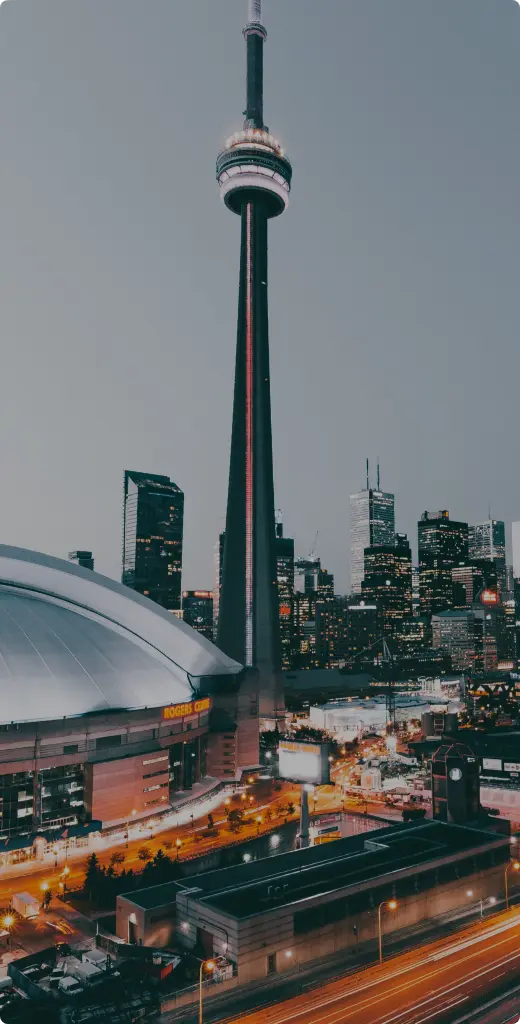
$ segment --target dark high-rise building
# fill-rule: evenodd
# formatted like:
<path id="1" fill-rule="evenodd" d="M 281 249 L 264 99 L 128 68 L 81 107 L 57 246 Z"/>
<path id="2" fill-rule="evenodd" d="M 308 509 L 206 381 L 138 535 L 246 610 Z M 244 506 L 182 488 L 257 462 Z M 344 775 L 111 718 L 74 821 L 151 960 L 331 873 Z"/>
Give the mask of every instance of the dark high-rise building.
<path id="1" fill-rule="evenodd" d="M 425 511 L 418 524 L 418 535 L 420 582 L 420 601 L 421 613 L 427 615 L 443 611 L 452 607 L 453 603 L 452 568 L 468 558 L 468 524 L 450 520 L 448 511 L 444 510 L 431 514 Z"/>
<path id="2" fill-rule="evenodd" d="M 213 591 L 195 591 L 183 591 L 182 596 L 182 603 L 183 621 L 209 640 L 213 639 Z"/>
<path id="3" fill-rule="evenodd" d="M 412 562 L 410 546 L 406 535 L 396 534 L 393 546 L 375 546 L 366 548 L 364 554 L 364 579 L 362 583 L 362 593 L 367 603 L 376 603 L 380 611 L 382 624 L 385 634 L 396 634 L 403 620 L 412 616 Z"/>
<path id="4" fill-rule="evenodd" d="M 487 561 L 493 563 L 497 573 L 499 592 L 503 595 L 506 589 L 506 547 L 504 522 L 489 518 L 483 522 L 469 527 L 468 544 L 469 561 Z"/>
<path id="5" fill-rule="evenodd" d="M 283 536 L 283 525 L 280 521 L 276 526 L 276 548 L 277 582 L 279 609 L 280 650 L 282 668 L 286 670 L 292 667 L 294 655 L 294 540 Z"/>
<path id="6" fill-rule="evenodd" d="M 331 668 L 342 667 L 347 659 L 348 647 L 348 598 L 336 596 L 333 600 L 318 601 L 316 605 L 316 653 L 318 666 L 322 668 Z"/>
<path id="7" fill-rule="evenodd" d="M 378 471 L 378 486 L 376 490 L 369 486 L 368 463 L 366 489 L 350 496 L 350 549 L 351 571 L 351 592 L 356 594 L 361 592 L 361 585 L 364 575 L 364 552 L 366 548 L 374 546 L 385 546 L 394 544 L 395 523 L 394 494 L 382 492 L 379 488 L 379 467 Z"/>
<path id="8" fill-rule="evenodd" d="M 497 573 L 493 561 L 476 561 L 474 562 L 463 562 L 453 567 L 451 571 L 452 575 L 453 601 L 452 608 L 457 609 L 471 608 L 481 591 L 486 587 L 497 592 Z"/>
<path id="9" fill-rule="evenodd" d="M 176 613 L 181 612 L 181 587 L 184 499 L 181 489 L 166 476 L 130 471 L 125 471 L 124 484 L 123 541 L 123 565 L 122 582 L 155 602 L 167 610 Z"/>
<path id="10" fill-rule="evenodd" d="M 68 559 L 81 567 L 86 568 L 90 570 L 94 570 L 94 560 L 92 551 L 80 550 L 69 552 Z"/>
<path id="11" fill-rule="evenodd" d="M 298 669 L 310 669 L 319 667 L 316 639 L 316 618 L 317 596 L 316 592 L 305 591 L 307 592 L 296 591 L 294 597 L 294 667 Z"/>
<path id="12" fill-rule="evenodd" d="M 280 145 L 263 121 L 263 51 L 266 32 L 261 22 L 261 0 L 249 0 L 249 20 L 244 30 L 247 50 L 247 96 L 243 129 L 228 139 L 216 162 L 221 196 L 227 207 L 241 218 L 240 275 L 234 401 L 223 574 L 220 598 L 217 643 L 220 648 L 239 663 L 256 669 L 261 717 L 271 719 L 283 715 L 284 701 L 280 666 L 279 619 L 276 574 L 275 528 L 268 330 L 268 221 L 282 213 L 288 202 L 292 172 L 291 166 Z"/>
<path id="13" fill-rule="evenodd" d="M 348 600 L 348 607 L 347 660 L 354 668 L 373 661 L 378 652 L 376 646 L 382 634 L 382 629 L 378 607 L 375 602 L 368 602 L 362 598 Z"/>
<path id="14" fill-rule="evenodd" d="M 333 601 L 335 596 L 334 591 L 334 575 L 323 569 L 319 570 L 317 578 L 317 597 L 320 602 L 327 601 Z"/>

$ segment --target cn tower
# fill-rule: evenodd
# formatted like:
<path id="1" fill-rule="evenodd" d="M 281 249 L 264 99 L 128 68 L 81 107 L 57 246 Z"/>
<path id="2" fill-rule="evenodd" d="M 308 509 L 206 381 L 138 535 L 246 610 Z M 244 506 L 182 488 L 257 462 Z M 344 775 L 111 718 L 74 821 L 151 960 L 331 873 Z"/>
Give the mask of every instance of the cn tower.
<path id="1" fill-rule="evenodd" d="M 249 20 L 243 32 L 247 50 L 247 96 L 243 129 L 228 139 L 217 160 L 217 179 L 225 206 L 241 218 L 240 271 L 234 397 L 226 526 L 217 644 L 227 655 L 257 673 L 260 719 L 277 720 L 283 713 L 284 705 L 280 663 L 278 598 L 277 593 L 268 324 L 268 220 L 280 215 L 287 206 L 293 169 L 277 140 L 263 121 L 263 51 L 267 33 L 262 24 L 261 0 L 249 0 Z"/>

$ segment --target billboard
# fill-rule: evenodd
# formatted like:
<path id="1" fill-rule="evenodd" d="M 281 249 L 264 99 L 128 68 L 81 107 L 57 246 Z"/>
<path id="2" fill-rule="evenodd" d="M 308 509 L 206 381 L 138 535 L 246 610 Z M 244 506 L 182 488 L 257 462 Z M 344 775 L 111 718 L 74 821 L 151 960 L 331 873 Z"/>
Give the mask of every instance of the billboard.
<path id="1" fill-rule="evenodd" d="M 327 743 L 317 743 L 298 741 L 281 741 L 278 748 L 279 766 L 279 777 L 297 782 L 319 785 L 329 784 L 330 780 L 329 747 Z"/>
<path id="2" fill-rule="evenodd" d="M 482 763 L 483 769 L 489 770 L 493 770 L 502 771 L 502 763 L 501 759 L 491 758 L 483 758 Z"/>

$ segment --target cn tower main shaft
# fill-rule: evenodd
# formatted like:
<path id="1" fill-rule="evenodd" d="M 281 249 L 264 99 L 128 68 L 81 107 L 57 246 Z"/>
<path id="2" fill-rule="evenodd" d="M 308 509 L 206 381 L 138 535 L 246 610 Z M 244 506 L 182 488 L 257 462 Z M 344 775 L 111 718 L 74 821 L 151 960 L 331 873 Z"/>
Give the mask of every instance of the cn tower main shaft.
<path id="1" fill-rule="evenodd" d="M 276 564 L 268 325 L 268 220 L 281 214 L 287 205 L 292 172 L 291 167 L 278 142 L 263 124 L 263 47 L 267 34 L 261 22 L 261 0 L 249 0 L 249 22 L 244 29 L 247 49 L 247 101 L 243 130 L 230 138 L 217 160 L 217 175 L 224 204 L 241 217 L 241 244 L 239 298 L 232 435 L 224 555 L 217 642 L 228 655 L 257 672 L 260 718 L 277 720 L 284 712 L 283 690 L 281 682 Z"/>

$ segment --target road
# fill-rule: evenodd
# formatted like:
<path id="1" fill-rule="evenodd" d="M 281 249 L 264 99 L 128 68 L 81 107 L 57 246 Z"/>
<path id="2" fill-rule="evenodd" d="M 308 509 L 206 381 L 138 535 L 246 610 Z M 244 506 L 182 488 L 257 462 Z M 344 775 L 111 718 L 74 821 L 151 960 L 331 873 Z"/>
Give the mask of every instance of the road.
<path id="1" fill-rule="evenodd" d="M 477 1010 L 475 1014 L 466 1015 L 462 1020 L 456 1021 L 453 1024 L 520 1024 L 520 989 L 518 986 L 515 995 L 502 997 L 492 1006 Z"/>
<path id="2" fill-rule="evenodd" d="M 465 1020 L 480 1024 L 480 1018 L 473 1015 L 496 994 L 512 984 L 517 984 L 520 967 L 520 914 L 515 910 L 465 929 L 454 938 L 438 940 L 411 952 L 393 957 L 381 966 L 377 965 L 326 984 L 315 990 L 265 1009 L 230 1019 L 248 1024 L 366 1024 L 453 1024 Z M 497 1010 L 498 1016 L 482 1017 L 482 1024 L 499 1024 L 510 1020 L 509 1008 L 520 1015 L 520 995 L 515 1006 Z"/>
<path id="3" fill-rule="evenodd" d="M 239 838 L 247 838 L 270 830 L 277 822 L 282 823 L 286 816 L 281 808 L 291 802 L 299 808 L 299 793 L 296 787 L 287 785 L 279 791 L 272 794 L 258 785 L 247 787 L 244 793 L 246 799 L 242 801 L 242 792 L 229 800 L 229 806 L 223 801 L 213 812 L 214 825 L 219 831 L 218 836 L 208 836 L 208 818 L 206 813 L 201 820 L 160 831 L 152 829 L 144 823 L 131 831 L 128 844 L 121 840 L 124 828 L 113 845 L 94 848 L 100 864 L 108 866 L 115 851 L 124 857 L 124 863 L 115 866 L 141 870 L 144 862 L 138 855 L 145 846 L 152 856 L 161 848 L 175 859 L 177 854 L 176 841 L 180 840 L 179 860 L 201 855 L 217 848 L 236 841 L 237 835 L 229 831 L 227 816 L 228 806 L 232 808 L 240 807 L 244 809 L 250 822 L 242 828 Z M 43 865 L 33 861 L 31 872 L 25 864 L 18 873 L 0 876 L 0 908 L 8 903 L 13 893 L 25 891 L 40 897 L 42 884 L 48 884 L 53 891 L 58 891 L 60 882 L 65 881 L 68 888 L 78 887 L 84 876 L 89 850 L 79 860 L 70 856 L 66 863 L 63 851 L 50 863 Z M 256 822 L 257 817 L 261 817 L 261 823 Z"/>
<path id="4" fill-rule="evenodd" d="M 115 867 L 141 871 L 144 862 L 139 858 L 139 852 L 145 846 L 152 856 L 161 848 L 171 857 L 177 857 L 176 840 L 180 841 L 179 860 L 203 855 L 231 843 L 261 835 L 287 820 L 286 805 L 292 802 L 295 810 L 288 820 L 294 820 L 299 813 L 300 788 L 292 784 L 282 784 L 279 790 L 271 791 L 269 783 L 260 781 L 251 785 L 219 805 L 213 812 L 214 825 L 219 835 L 209 836 L 207 815 L 190 823 L 155 832 L 143 822 L 137 835 L 131 833 L 128 845 L 119 838 L 112 846 L 105 845 L 95 851 L 100 863 L 108 866 L 115 851 L 124 857 L 124 862 Z M 26 891 L 40 898 L 43 884 L 47 884 L 53 892 L 58 892 L 62 881 L 71 889 L 79 887 L 83 880 L 89 852 L 79 859 L 70 857 L 66 863 L 63 851 L 54 861 L 43 866 L 35 861 L 30 872 L 25 865 L 19 874 L 0 875 L 0 908 L 7 906 L 14 892 Z M 359 800 L 343 800 L 339 787 L 327 786 L 318 790 L 316 802 L 310 801 L 310 811 L 318 814 L 334 810 L 360 810 Z M 246 812 L 247 822 L 238 835 L 229 830 L 227 810 L 239 807 Z M 367 813 L 386 814 L 387 810 L 381 804 L 371 803 L 363 806 Z"/>

